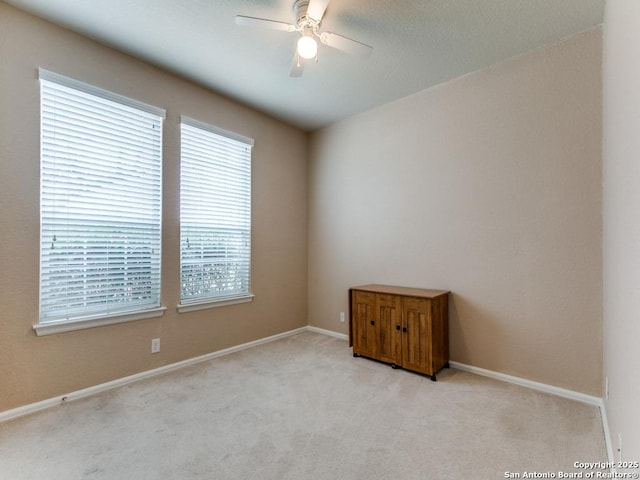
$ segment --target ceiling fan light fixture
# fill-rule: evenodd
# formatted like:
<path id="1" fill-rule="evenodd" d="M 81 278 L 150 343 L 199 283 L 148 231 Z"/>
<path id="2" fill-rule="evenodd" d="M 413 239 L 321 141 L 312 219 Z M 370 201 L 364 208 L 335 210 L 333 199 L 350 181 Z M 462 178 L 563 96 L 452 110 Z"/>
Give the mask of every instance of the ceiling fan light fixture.
<path id="1" fill-rule="evenodd" d="M 298 40 L 297 45 L 297 51 L 300 56 L 306 59 L 310 59 L 316 57 L 317 53 L 318 46 L 316 40 L 311 36 L 304 35 Z"/>
<path id="2" fill-rule="evenodd" d="M 315 58 L 317 63 L 318 42 L 329 47 L 364 58 L 371 55 L 372 47 L 341 35 L 323 30 L 322 23 L 324 15 L 330 0 L 293 0 L 293 12 L 296 23 L 286 23 L 281 21 L 241 15 L 237 15 L 235 20 L 238 25 L 249 26 L 255 26 L 287 32 L 297 32 L 300 36 L 297 40 L 293 61 L 289 75 L 293 77 L 301 77 L 304 67 L 304 63 L 301 59 L 307 60 Z"/>

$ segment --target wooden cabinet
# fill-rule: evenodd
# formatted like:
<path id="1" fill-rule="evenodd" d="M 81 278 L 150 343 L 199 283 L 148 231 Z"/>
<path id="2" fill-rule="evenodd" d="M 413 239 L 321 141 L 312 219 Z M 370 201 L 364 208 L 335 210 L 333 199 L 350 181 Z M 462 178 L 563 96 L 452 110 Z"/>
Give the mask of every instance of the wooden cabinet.
<path id="1" fill-rule="evenodd" d="M 437 372 L 444 367 L 448 367 L 449 355 L 448 326 L 448 291 L 377 285 L 366 285 L 350 288 L 349 293 L 350 312 L 349 333 L 349 343 L 353 348 L 353 355 L 367 357 L 391 364 L 395 369 L 400 367 L 427 375 L 435 381 Z"/>

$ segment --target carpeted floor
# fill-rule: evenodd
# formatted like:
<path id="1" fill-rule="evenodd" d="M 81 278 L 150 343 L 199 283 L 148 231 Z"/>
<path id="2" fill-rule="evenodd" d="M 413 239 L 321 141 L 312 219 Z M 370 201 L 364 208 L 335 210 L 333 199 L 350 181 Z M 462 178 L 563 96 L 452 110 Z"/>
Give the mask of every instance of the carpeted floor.
<path id="1" fill-rule="evenodd" d="M 0 478 L 9 480 L 94 479 L 124 480 L 161 479 L 292 479 L 443 480 L 508 478 L 505 472 L 574 472 L 574 461 L 607 461 L 600 411 L 595 407 L 451 369 L 442 372 L 435 383 L 424 377 L 361 358 L 353 358 L 345 341 L 314 333 L 303 333 L 70 403 L 0 425 Z"/>

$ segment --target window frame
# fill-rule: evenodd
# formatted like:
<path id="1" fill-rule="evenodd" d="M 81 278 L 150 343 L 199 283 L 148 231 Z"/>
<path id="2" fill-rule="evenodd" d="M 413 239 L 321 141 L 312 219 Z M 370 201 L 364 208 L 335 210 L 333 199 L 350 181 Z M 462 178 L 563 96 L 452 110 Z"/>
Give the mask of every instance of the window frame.
<path id="1" fill-rule="evenodd" d="M 37 70 L 40 83 L 40 114 L 41 118 L 40 131 L 41 152 L 40 193 L 40 255 L 39 268 L 40 274 L 38 299 L 39 303 L 38 323 L 32 326 L 38 336 L 125 322 L 162 316 L 166 308 L 161 306 L 162 266 L 162 193 L 163 125 L 166 115 L 165 110 L 41 68 Z M 95 96 L 95 103 L 89 108 L 94 108 L 101 102 L 106 101 L 137 110 L 157 117 L 159 132 L 152 137 L 159 142 L 151 150 L 155 151 L 153 162 L 158 164 L 158 178 L 154 184 L 160 184 L 154 194 L 154 209 L 158 212 L 155 217 L 158 224 L 151 229 L 158 232 L 153 242 L 157 242 L 158 251 L 154 256 L 157 268 L 149 267 L 150 277 L 154 282 L 151 287 L 152 296 L 149 302 L 131 303 L 128 309 L 126 303 L 114 308 L 112 302 L 105 302 L 105 308 L 102 312 L 94 309 L 63 314 L 59 312 L 47 317 L 43 312 L 42 300 L 43 290 L 43 248 L 44 202 L 43 197 L 45 190 L 43 183 L 44 175 L 42 169 L 51 160 L 45 158 L 44 142 L 45 120 L 44 90 L 48 84 L 55 84 L 52 89 L 61 87 L 74 90 L 74 94 L 84 96 L 83 100 L 89 100 Z M 63 105 L 73 105 L 77 112 L 78 105 L 71 102 Z M 126 117 L 114 116 L 121 123 Z M 53 128 L 49 124 L 46 128 Z"/>
<path id="2" fill-rule="evenodd" d="M 252 302 L 255 296 L 252 292 L 252 246 L 251 242 L 252 232 L 252 166 L 253 160 L 252 151 L 254 140 L 239 134 L 231 132 L 183 115 L 180 118 L 180 248 L 179 283 L 180 287 L 179 302 L 176 308 L 179 313 L 183 313 L 205 309 Z M 247 287 L 245 292 L 228 295 L 218 295 L 185 299 L 183 295 L 183 214 L 183 169 L 185 160 L 184 151 L 184 139 L 183 126 L 202 131 L 206 134 L 212 134 L 243 145 L 248 148 L 248 191 L 245 200 L 248 204 L 248 246 L 246 252 L 248 259 Z"/>

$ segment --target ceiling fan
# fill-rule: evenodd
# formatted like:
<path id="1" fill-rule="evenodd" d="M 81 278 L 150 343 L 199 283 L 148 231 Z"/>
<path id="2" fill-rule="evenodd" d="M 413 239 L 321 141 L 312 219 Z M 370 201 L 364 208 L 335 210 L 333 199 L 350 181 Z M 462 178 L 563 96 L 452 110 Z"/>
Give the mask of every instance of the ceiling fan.
<path id="1" fill-rule="evenodd" d="M 290 77 L 300 77 L 303 72 L 303 59 L 317 59 L 318 42 L 350 54 L 365 58 L 371 55 L 373 47 L 332 32 L 321 31 L 321 22 L 330 0 L 296 0 L 293 5 L 293 11 L 296 20 L 295 24 L 288 23 L 267 19 L 239 15 L 235 17 L 236 24 L 244 26 L 254 26 L 288 32 L 297 32 L 301 35 L 298 40 L 290 73 Z"/>

